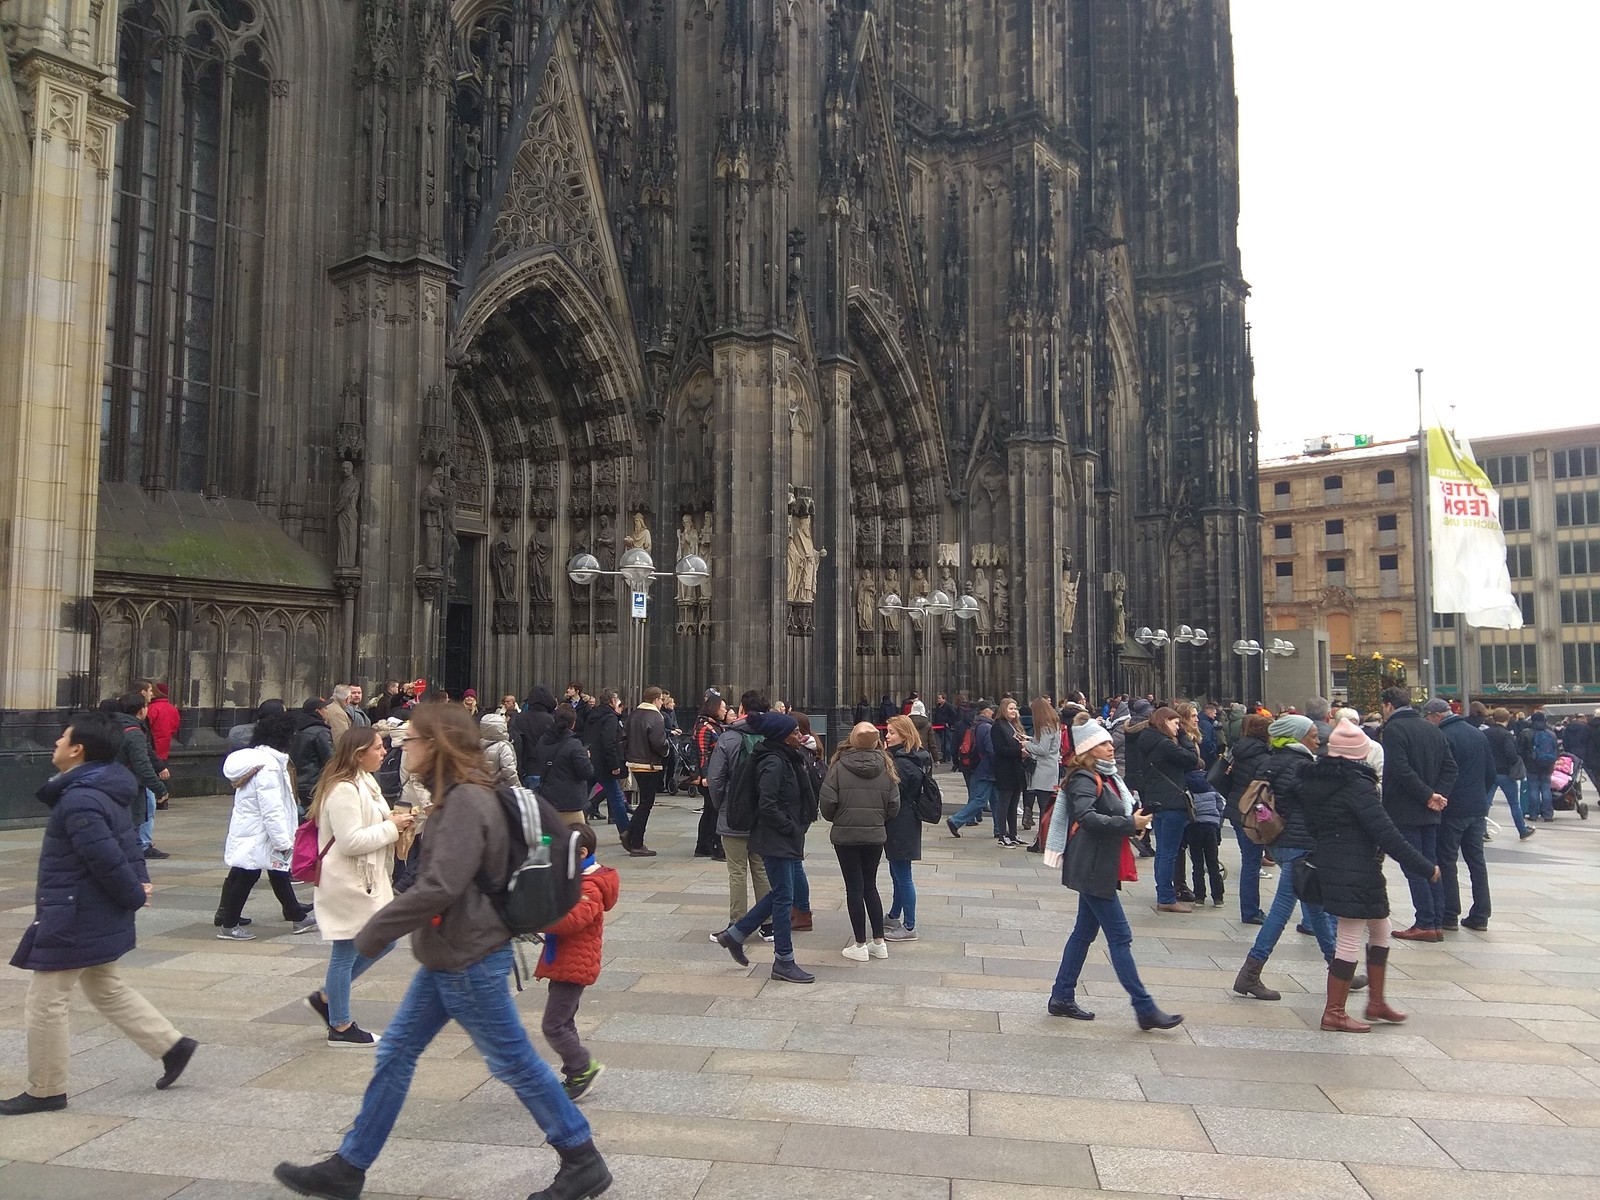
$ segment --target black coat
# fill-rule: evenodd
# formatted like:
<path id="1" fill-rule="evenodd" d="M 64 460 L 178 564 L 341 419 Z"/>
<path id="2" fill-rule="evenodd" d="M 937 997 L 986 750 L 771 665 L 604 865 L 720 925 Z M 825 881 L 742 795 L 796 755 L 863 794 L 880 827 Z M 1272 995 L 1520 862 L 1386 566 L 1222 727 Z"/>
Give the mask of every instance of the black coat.
<path id="1" fill-rule="evenodd" d="M 1299 783 L 1303 773 L 1315 760 L 1315 756 L 1301 743 L 1271 750 L 1257 775 L 1272 787 L 1278 812 L 1285 822 L 1285 828 L 1272 846 L 1288 849 L 1311 849 L 1314 841 L 1298 793 Z"/>
<path id="2" fill-rule="evenodd" d="M 115 763 L 86 763 L 46 781 L 37 797 L 50 808 L 38 862 L 35 918 L 24 934 L 10 963 L 17 968 L 37 970 L 71 970 L 112 963 L 135 947 L 135 915 L 147 900 L 142 885 L 150 881 L 129 809 L 140 786 L 126 768 Z"/>
<path id="3" fill-rule="evenodd" d="M 1064 794 L 1070 806 L 1070 818 L 1067 810 L 1059 806 L 1051 822 L 1069 818 L 1078 828 L 1068 836 L 1062 870 L 1062 884 L 1081 893 L 1101 898 L 1110 898 L 1118 892 L 1123 845 L 1137 830 L 1131 815 L 1123 813 L 1121 798 L 1114 786 L 1102 780 L 1098 789 L 1096 774 L 1079 768 L 1068 777 Z"/>
<path id="4" fill-rule="evenodd" d="M 120 713 L 115 715 L 122 728 L 124 739 L 118 750 L 115 761 L 126 768 L 134 777 L 139 789 L 132 805 L 132 818 L 137 825 L 147 818 L 145 790 L 150 791 L 159 799 L 167 795 L 167 786 L 158 775 L 147 727 L 136 715 Z"/>
<path id="5" fill-rule="evenodd" d="M 894 751 L 894 765 L 899 778 L 899 809 L 887 822 L 885 827 L 887 838 L 884 849 L 885 859 L 892 861 L 919 861 L 921 856 L 923 823 L 916 812 L 916 801 L 925 772 L 932 771 L 932 760 L 927 751 L 921 749 L 908 753 L 901 748 Z"/>
<path id="6" fill-rule="evenodd" d="M 1483 731 L 1490 750 L 1491 758 L 1496 774 L 1510 776 L 1515 772 L 1517 764 L 1520 760 L 1514 735 L 1504 726 L 1491 723 Z"/>
<path id="7" fill-rule="evenodd" d="M 1142 807 L 1148 811 L 1188 811 L 1190 803 L 1184 780 L 1186 773 L 1199 767 L 1195 750 L 1185 748 L 1153 726 L 1147 726 L 1129 741 L 1128 759 L 1131 772 L 1137 760 L 1140 772 L 1137 788 Z"/>
<path id="8" fill-rule="evenodd" d="M 593 763 L 575 731 L 558 737 L 553 730 L 536 744 L 531 754 L 528 774 L 540 776 L 538 792 L 560 812 L 586 811 L 595 775 Z"/>
<path id="9" fill-rule="evenodd" d="M 509 722 L 509 735 L 517 757 L 519 772 L 523 777 L 538 773 L 533 763 L 534 747 L 553 729 L 556 701 L 549 689 L 541 685 L 533 688 L 522 710 L 515 714 Z"/>
<path id="10" fill-rule="evenodd" d="M 1241 736 L 1231 748 L 1232 764 L 1227 779 L 1225 793 L 1228 802 L 1225 806 L 1225 817 L 1234 824 L 1239 824 L 1241 816 L 1237 803 L 1250 783 L 1256 779 L 1263 768 L 1270 753 L 1270 748 L 1267 742 L 1257 737 Z"/>
<path id="11" fill-rule="evenodd" d="M 1314 858 L 1323 895 L 1323 908 L 1334 916 L 1356 919 L 1378 919 L 1390 915 L 1380 851 L 1389 855 L 1412 873 L 1430 877 L 1435 865 L 1406 841 L 1388 815 L 1378 795 L 1376 773 L 1364 763 L 1333 756 L 1312 761 L 1301 771 L 1297 790 L 1314 834 Z"/>
<path id="12" fill-rule="evenodd" d="M 302 807 L 310 805 L 322 771 L 333 756 L 333 742 L 331 728 L 319 717 L 312 716 L 307 719 L 300 717 L 302 722 L 291 743 L 290 758 L 294 767 L 296 792 Z"/>
<path id="13" fill-rule="evenodd" d="M 1022 745 L 1016 737 L 1015 728 L 1005 721 L 997 719 L 992 723 L 990 733 L 993 755 L 993 767 L 996 791 L 1002 794 L 1016 794 L 1024 790 L 1027 786 L 1031 772 L 1022 755 Z"/>
<path id="14" fill-rule="evenodd" d="M 1382 780 L 1382 800 L 1385 808 L 1397 826 L 1419 826 L 1440 823 L 1441 814 L 1427 807 L 1433 793 L 1448 796 L 1456 781 L 1457 767 L 1445 735 L 1410 706 L 1394 710 L 1384 725 L 1382 741 L 1385 756 Z"/>
<path id="15" fill-rule="evenodd" d="M 748 850 L 750 854 L 787 859 L 803 859 L 806 832 L 818 816 L 818 801 L 801 753 L 767 739 L 753 750 L 753 764 L 757 772 L 758 802 L 755 826 L 749 835 Z"/>
<path id="16" fill-rule="evenodd" d="M 1457 779 L 1449 794 L 1449 802 L 1446 811 L 1450 816 L 1472 818 L 1487 816 L 1490 806 L 1489 796 L 1496 784 L 1497 771 L 1486 735 L 1460 716 L 1450 716 L 1439 726 L 1447 739 L 1458 769 Z"/>
<path id="17" fill-rule="evenodd" d="M 617 776 L 625 766 L 622 747 L 622 726 L 620 716 L 609 707 L 595 706 L 582 723 L 582 740 L 589 752 L 594 765 L 596 777 L 600 779 Z"/>

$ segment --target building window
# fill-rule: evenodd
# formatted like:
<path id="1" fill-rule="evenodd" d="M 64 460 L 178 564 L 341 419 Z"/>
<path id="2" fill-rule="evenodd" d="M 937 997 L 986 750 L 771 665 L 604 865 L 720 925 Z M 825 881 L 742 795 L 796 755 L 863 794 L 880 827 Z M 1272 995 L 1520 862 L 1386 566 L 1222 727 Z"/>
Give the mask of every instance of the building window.
<path id="1" fill-rule="evenodd" d="M 1455 629 L 1456 619 L 1456 614 L 1434 612 L 1432 616 L 1431 625 L 1434 630 Z"/>
<path id="2" fill-rule="evenodd" d="M 1324 478 L 1323 484 L 1324 492 L 1324 504 L 1336 504 L 1342 502 L 1342 476 L 1332 475 Z"/>
<path id="3" fill-rule="evenodd" d="M 1569 684 L 1592 685 L 1600 683 L 1600 647 L 1592 641 L 1578 644 L 1569 643 L 1563 646 L 1563 665 L 1564 683 Z"/>
<path id="4" fill-rule="evenodd" d="M 1379 637 L 1383 648 L 1397 648 L 1404 637 L 1404 614 L 1398 610 L 1382 610 L 1379 615 Z"/>
<path id="5" fill-rule="evenodd" d="M 1591 540 L 1559 543 L 1558 548 L 1558 571 L 1562 576 L 1584 575 L 1595 573 L 1600 574 L 1600 542 Z"/>
<path id="6" fill-rule="evenodd" d="M 1510 498 L 1501 498 L 1501 519 L 1502 529 L 1508 532 L 1526 530 L 1530 528 L 1530 512 L 1528 497 Z"/>
<path id="7" fill-rule="evenodd" d="M 1289 562 L 1280 562 L 1275 564 L 1275 601 L 1281 603 L 1293 602 L 1294 597 L 1294 564 Z"/>
<path id="8" fill-rule="evenodd" d="M 1532 628 L 1534 624 L 1534 596 L 1530 593 L 1515 593 L 1521 612 L 1524 628 Z"/>
<path id="9" fill-rule="evenodd" d="M 1600 590 L 1590 589 L 1575 589 L 1560 592 L 1560 603 L 1561 623 L 1568 625 L 1576 624 L 1581 625 L 1600 623 Z"/>
<path id="10" fill-rule="evenodd" d="M 1389 500 L 1394 498 L 1395 492 L 1395 472 L 1391 469 L 1382 469 L 1377 472 L 1377 484 L 1378 498 L 1382 500 Z"/>
<path id="11" fill-rule="evenodd" d="M 1436 680 L 1439 686 L 1453 688 L 1459 686 L 1459 672 L 1457 646 L 1452 645 L 1434 645 L 1433 652 Z"/>
<path id="12" fill-rule="evenodd" d="M 1509 575 L 1513 579 L 1526 579 L 1532 577 L 1532 547 L 1527 545 L 1512 545 L 1507 547 L 1507 563 Z"/>
<path id="13" fill-rule="evenodd" d="M 1570 478 L 1593 477 L 1600 474 L 1600 447 L 1591 446 L 1554 451 L 1552 457 L 1554 477 L 1558 479 Z"/>
<path id="14" fill-rule="evenodd" d="M 1600 493 L 1570 493 L 1556 495 L 1556 523 L 1558 527 L 1567 527 L 1600 525 Z"/>
<path id="15" fill-rule="evenodd" d="M 1484 686 L 1505 686 L 1514 687 L 1537 686 L 1537 665 L 1536 646 L 1529 644 L 1516 643 L 1507 645 L 1484 645 L 1480 647 L 1480 661 Z"/>
<path id="16" fill-rule="evenodd" d="M 1397 598 L 1400 594 L 1399 556 L 1392 554 L 1379 555 L 1379 568 L 1380 598 Z"/>
<path id="17" fill-rule="evenodd" d="M 118 88 L 130 111 L 118 134 L 111 236 L 106 376 L 101 411 L 101 468 L 103 479 L 217 495 L 248 485 L 236 476 L 253 461 L 248 433 L 260 400 L 259 339 L 266 217 L 265 189 L 269 79 L 247 6 L 236 0 L 196 0 L 185 36 L 170 36 L 148 6 L 127 6 L 122 15 Z"/>
<path id="18" fill-rule="evenodd" d="M 1290 508 L 1291 498 L 1291 484 L 1287 481 L 1279 481 L 1274 484 L 1274 509 L 1283 510 Z"/>
<path id="19" fill-rule="evenodd" d="M 1344 524 L 1343 519 L 1325 521 L 1325 548 L 1329 550 L 1341 550 L 1345 549 L 1344 538 Z"/>
<path id="20" fill-rule="evenodd" d="M 1398 546 L 1398 516 L 1394 514 L 1380 514 L 1377 518 L 1377 538 L 1376 543 L 1379 547 Z"/>
<path id="21" fill-rule="evenodd" d="M 1345 587 L 1345 559 L 1342 557 L 1330 558 L 1325 561 L 1326 581 L 1328 586 Z"/>
<path id="22" fill-rule="evenodd" d="M 1275 524 L 1273 528 L 1274 538 L 1274 554 L 1293 554 L 1292 524 Z"/>
<path id="23" fill-rule="evenodd" d="M 1498 488 L 1508 484 L 1524 484 L 1528 482 L 1528 458 L 1524 455 L 1506 455 L 1490 457 L 1484 460 L 1482 466 L 1491 483 Z"/>

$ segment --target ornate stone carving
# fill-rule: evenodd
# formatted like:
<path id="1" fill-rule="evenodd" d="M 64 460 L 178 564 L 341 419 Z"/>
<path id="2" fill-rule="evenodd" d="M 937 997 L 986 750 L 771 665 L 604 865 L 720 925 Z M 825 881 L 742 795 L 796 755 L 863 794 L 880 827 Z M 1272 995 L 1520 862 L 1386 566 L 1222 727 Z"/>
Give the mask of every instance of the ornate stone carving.
<path id="1" fill-rule="evenodd" d="M 694 555 L 702 555 L 700 537 L 693 514 L 685 513 L 681 519 L 681 524 L 677 534 L 677 556 L 678 560 Z M 679 631 L 684 632 L 685 619 L 684 614 L 686 605 L 692 606 L 700 587 L 686 584 L 680 581 L 677 585 L 677 600 L 679 607 Z"/>
<path id="2" fill-rule="evenodd" d="M 421 541 L 421 566 L 438 570 L 443 565 L 444 553 L 444 528 L 448 509 L 450 504 L 444 466 L 435 466 L 428 484 L 424 487 L 419 504 L 422 534 Z"/>
<path id="3" fill-rule="evenodd" d="M 883 571 L 881 597 L 886 598 L 892 595 L 900 597 L 901 604 L 905 604 L 905 599 L 900 590 L 900 578 L 898 570 L 891 569 Z M 898 634 L 900 630 L 900 611 L 893 610 L 882 615 L 884 628 L 890 633 Z"/>
<path id="4" fill-rule="evenodd" d="M 991 589 L 989 577 L 984 567 L 980 566 L 975 569 L 974 575 L 968 590 L 978 603 L 978 611 L 975 621 L 978 634 L 986 634 L 993 631 L 993 614 Z"/>
<path id="5" fill-rule="evenodd" d="M 930 591 L 930 585 L 927 573 L 920 565 L 913 569 L 907 595 L 904 599 L 909 603 L 917 597 L 926 597 Z"/>
<path id="6" fill-rule="evenodd" d="M 553 544 L 549 520 L 540 518 L 536 523 L 535 530 L 528 543 L 527 588 L 530 602 L 535 605 L 551 605 L 554 601 L 550 575 Z"/>
<path id="7" fill-rule="evenodd" d="M 496 601 L 514 601 L 516 596 L 516 581 L 517 551 L 509 536 L 512 526 L 510 520 L 501 520 L 500 525 L 500 536 L 491 547 L 491 565 Z"/>
<path id="8" fill-rule="evenodd" d="M 991 604 L 993 616 L 993 628 L 996 633 L 1004 633 L 1010 630 L 1009 584 L 1004 567 L 996 567 L 991 589 Z"/>
<path id="9" fill-rule="evenodd" d="M 1064 635 L 1073 633 L 1078 602 L 1078 595 L 1081 577 L 1072 571 L 1069 559 L 1067 565 L 1063 566 L 1061 574 L 1061 596 L 1060 619 L 1061 633 Z"/>
<path id="10" fill-rule="evenodd" d="M 818 549 L 814 544 L 811 511 L 805 511 L 798 515 L 791 516 L 787 550 L 788 581 L 787 598 L 791 604 L 811 605 L 815 601 L 818 567 L 826 552 Z"/>
<path id="11" fill-rule="evenodd" d="M 632 526 L 629 533 L 624 538 L 624 548 L 629 550 L 640 549 L 649 554 L 653 548 L 653 541 L 651 533 L 645 523 L 645 515 L 641 512 L 634 512 L 632 516 Z"/>
<path id="12" fill-rule="evenodd" d="M 1106 574 L 1104 584 L 1111 597 L 1111 620 L 1110 639 L 1112 644 L 1119 646 L 1127 643 L 1126 598 L 1127 583 L 1125 575 L 1118 570 Z"/>
<path id="13" fill-rule="evenodd" d="M 333 508 L 334 523 L 336 534 L 336 567 L 344 569 L 355 568 L 358 564 L 360 516 L 362 481 L 353 461 L 345 457 L 341 462 L 341 480 Z"/>
<path id="14" fill-rule="evenodd" d="M 856 622 L 858 631 L 869 634 L 876 631 L 878 615 L 877 610 L 877 584 L 874 570 L 862 568 L 856 572 L 856 592 L 855 596 Z"/>

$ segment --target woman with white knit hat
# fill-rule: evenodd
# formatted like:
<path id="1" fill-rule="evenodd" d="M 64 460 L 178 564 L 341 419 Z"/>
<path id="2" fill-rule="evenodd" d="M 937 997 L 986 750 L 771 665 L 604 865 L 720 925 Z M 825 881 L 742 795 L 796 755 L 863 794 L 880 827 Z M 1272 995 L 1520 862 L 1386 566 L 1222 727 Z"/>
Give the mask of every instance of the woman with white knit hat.
<path id="1" fill-rule="evenodd" d="M 1336 950 L 1329 969 L 1326 1006 L 1320 1023 L 1323 1030 L 1358 1033 L 1370 1031 L 1370 1025 L 1349 1015 L 1345 1009 L 1364 934 L 1370 990 L 1365 1011 L 1366 1020 L 1405 1021 L 1406 1015 L 1385 1003 L 1385 982 L 1392 929 L 1380 850 L 1397 860 L 1409 873 L 1438 879 L 1439 869 L 1405 840 L 1383 807 L 1378 792 L 1376 775 L 1368 762 L 1372 742 L 1353 721 L 1341 720 L 1330 733 L 1327 756 L 1302 770 L 1297 790 L 1315 841 L 1315 860 L 1324 909 L 1337 918 Z"/>

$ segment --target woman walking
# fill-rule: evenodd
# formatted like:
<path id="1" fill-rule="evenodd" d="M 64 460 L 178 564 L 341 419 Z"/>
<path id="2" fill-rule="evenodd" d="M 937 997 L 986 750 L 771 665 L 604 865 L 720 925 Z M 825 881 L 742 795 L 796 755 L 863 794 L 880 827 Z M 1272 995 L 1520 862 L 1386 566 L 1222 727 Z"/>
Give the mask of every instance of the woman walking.
<path id="1" fill-rule="evenodd" d="M 552 1071 L 534 1051 L 506 982 L 514 964 L 509 935 L 494 907 L 488 890 L 503 888 L 509 876 L 510 841 L 506 823 L 488 782 L 474 721 L 459 705 L 427 704 L 416 708 L 404 753 L 412 770 L 428 778 L 434 808 L 423 835 L 418 873 L 413 886 L 382 909 L 357 935 L 357 948 L 364 957 L 377 958 L 397 937 L 410 932 L 412 951 L 420 964 L 377 1052 L 376 1065 L 359 1112 L 335 1155 L 310 1167 L 281 1163 L 274 1177 L 302 1195 L 359 1198 L 367 1170 L 381 1152 L 405 1102 L 420 1055 L 452 1018 L 465 1029 L 494 1077 L 507 1085 L 537 1122 L 561 1162 L 551 1186 L 533 1194 L 536 1200 L 568 1200 L 598 1196 L 610 1186 L 611 1175 L 593 1142 L 589 1126 Z"/>
<path id="2" fill-rule="evenodd" d="M 717 810 L 711 803 L 707 775 L 712 754 L 727 722 L 727 704 L 715 690 L 707 693 L 693 729 L 693 738 L 696 751 L 695 784 L 699 789 L 703 799 L 694 853 L 696 857 L 708 857 L 715 861 L 727 861 L 721 841 L 716 832 Z"/>
<path id="3" fill-rule="evenodd" d="M 348 728 L 336 743 L 333 758 L 322 773 L 307 817 L 317 825 L 320 871 L 314 894 L 323 940 L 332 944 L 324 988 L 307 996 L 307 1003 L 328 1024 L 327 1042 L 330 1047 L 374 1047 L 380 1038 L 354 1023 L 350 1011 L 351 983 L 392 948 L 392 941 L 370 956 L 357 953 L 355 938 L 369 920 L 393 898 L 391 879 L 395 843 L 415 818 L 409 809 L 389 810 L 374 776 L 386 753 L 379 732 L 368 725 Z M 405 741 L 407 757 L 416 734 L 415 718 L 411 737 Z M 476 726 L 471 726 L 476 749 Z"/>
<path id="4" fill-rule="evenodd" d="M 875 878 L 887 838 L 886 825 L 901 809 L 899 782 L 892 759 L 880 744 L 877 729 L 867 722 L 853 726 L 848 739 L 836 755 L 822 785 L 819 797 L 821 816 L 832 823 L 830 838 L 842 872 L 854 941 L 842 950 L 843 956 L 854 961 L 887 958 L 883 909 Z M 899 721 L 909 724 L 909 719 L 895 714 L 887 724 Z M 872 941 L 867 941 L 869 919 Z"/>
<path id="5" fill-rule="evenodd" d="M 589 796 L 593 787 L 595 771 L 593 762 L 576 731 L 577 718 L 573 710 L 564 705 L 555 712 L 551 730 L 535 744 L 531 754 L 532 772 L 540 778 L 538 792 L 557 809 L 568 824 L 576 826 L 585 824 Z"/>
<path id="6" fill-rule="evenodd" d="M 1048 698 L 1040 697 L 1032 700 L 1031 709 L 1034 735 L 1024 744 L 1032 763 L 1031 776 L 1024 799 L 1022 829 L 1034 828 L 1035 803 L 1041 820 L 1047 807 L 1052 803 L 1060 777 L 1062 753 L 1062 730 L 1059 713 Z"/>
<path id="7" fill-rule="evenodd" d="M 1001 701 L 991 732 L 995 793 L 993 816 L 994 831 L 997 844 L 1011 849 L 1023 844 L 1017 838 L 1017 811 L 1022 792 L 1029 784 L 1029 764 L 1026 747 L 1027 739 L 1021 723 L 1016 701 L 1009 697 Z"/>
<path id="8" fill-rule="evenodd" d="M 1300 774 L 1298 795 L 1314 837 L 1316 872 L 1320 884 L 1323 908 L 1337 919 L 1336 949 L 1329 967 L 1326 1004 L 1319 1027 L 1326 1031 L 1365 1033 L 1372 1026 L 1347 1014 L 1346 1005 L 1365 933 L 1369 990 L 1365 1013 L 1367 1021 L 1403 1022 L 1407 1015 L 1387 1005 L 1385 997 L 1386 971 L 1392 933 L 1381 854 L 1392 857 L 1412 874 L 1439 879 L 1439 868 L 1406 841 L 1385 810 L 1378 794 L 1378 777 L 1366 760 L 1372 746 L 1364 732 L 1351 721 L 1343 720 L 1331 732 L 1326 757 L 1307 765 Z"/>
<path id="9" fill-rule="evenodd" d="M 1239 802 L 1250 783 L 1258 777 L 1270 754 L 1267 731 L 1270 723 L 1265 717 L 1252 713 L 1243 718 L 1241 735 L 1229 749 L 1229 763 L 1223 789 L 1226 799 L 1224 814 L 1231 825 L 1240 849 L 1241 867 L 1238 885 L 1241 924 L 1261 925 L 1266 917 L 1259 900 L 1264 846 L 1250 840 L 1243 828 Z"/>
<path id="10" fill-rule="evenodd" d="M 1048 1005 L 1050 1015 L 1093 1021 L 1095 1014 L 1077 1004 L 1074 996 L 1090 947 L 1102 930 L 1105 934 L 1108 954 L 1118 979 L 1128 993 L 1141 1030 L 1170 1029 L 1182 1023 L 1182 1015 L 1162 1012 L 1141 982 L 1131 951 L 1132 934 L 1118 896 L 1124 859 L 1132 859 L 1127 839 L 1150 826 L 1152 818 L 1148 812 L 1136 812 L 1133 796 L 1118 773 L 1112 736 L 1101 725 L 1089 723 L 1074 730 L 1074 758 L 1058 804 L 1063 810 L 1052 817 L 1044 855 L 1045 865 L 1062 868 L 1062 884 L 1080 893 L 1076 923 L 1068 939 Z"/>
<path id="11" fill-rule="evenodd" d="M 478 723 L 480 743 L 487 768 L 494 783 L 501 786 L 515 787 L 521 784 L 515 753 L 509 738 L 509 729 L 507 719 L 501 712 L 488 712 L 481 715 Z"/>
<path id="12" fill-rule="evenodd" d="M 916 896 L 911 865 L 921 857 L 922 823 L 915 804 L 926 773 L 933 769 L 933 759 L 921 744 L 921 736 L 913 718 L 895 717 L 888 722 L 885 738 L 899 782 L 899 809 L 886 823 L 885 853 L 892 883 L 891 907 L 884 920 L 885 941 L 917 941 Z"/>
<path id="13" fill-rule="evenodd" d="M 1180 898 L 1176 881 L 1179 858 L 1189 820 L 1190 801 L 1184 783 L 1186 773 L 1200 765 L 1197 751 L 1180 743 L 1180 715 L 1173 708 L 1163 707 L 1153 712 L 1148 725 L 1129 744 L 1128 757 L 1131 772 L 1137 766 L 1136 782 L 1142 807 L 1152 814 L 1156 846 L 1154 866 L 1157 912 L 1192 913 L 1192 905 Z"/>
<path id="14" fill-rule="evenodd" d="M 294 718 L 281 712 L 258 720 L 250 736 L 251 747 L 229 753 L 222 770 L 234 789 L 233 809 L 224 850 L 224 862 L 230 869 L 223 884 L 215 922 L 220 940 L 246 941 L 255 939 L 242 915 L 248 897 L 265 869 L 284 918 L 296 934 L 312 931 L 317 925 L 311 906 L 302 904 L 294 891 L 288 870 L 298 821 L 298 808 L 287 754 L 295 732 Z"/>

